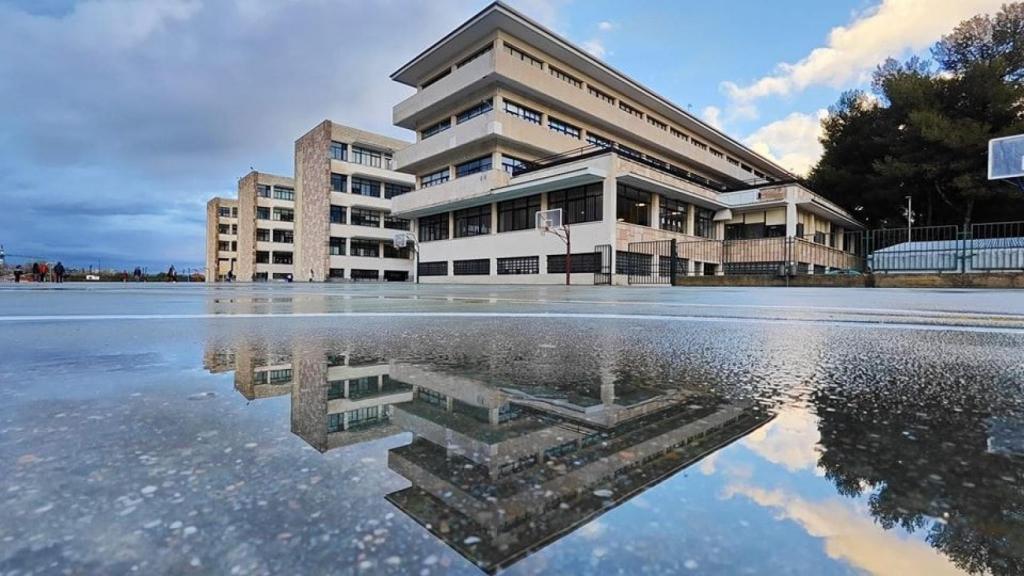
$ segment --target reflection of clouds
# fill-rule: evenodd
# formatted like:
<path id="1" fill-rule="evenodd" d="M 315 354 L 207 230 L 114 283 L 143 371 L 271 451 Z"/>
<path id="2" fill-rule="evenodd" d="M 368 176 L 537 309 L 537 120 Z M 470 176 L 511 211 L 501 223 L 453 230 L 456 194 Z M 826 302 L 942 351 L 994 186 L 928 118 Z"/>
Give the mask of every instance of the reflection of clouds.
<path id="1" fill-rule="evenodd" d="M 813 470 L 818 474 L 822 474 L 817 465 L 819 454 L 817 447 L 820 437 L 818 430 L 818 418 L 804 407 L 790 407 L 780 412 L 772 421 L 747 436 L 744 440 L 745 445 L 752 451 L 768 461 L 785 467 L 788 471 Z"/>
<path id="2" fill-rule="evenodd" d="M 607 526 L 598 520 L 594 520 L 578 529 L 576 534 L 585 539 L 590 540 L 595 540 L 601 537 L 607 530 Z"/>
<path id="3" fill-rule="evenodd" d="M 924 542 L 878 526 L 870 518 L 856 510 L 854 501 L 836 499 L 818 502 L 808 501 L 780 490 L 767 490 L 736 482 L 725 489 L 726 498 L 742 494 L 763 507 L 775 509 L 781 518 L 796 521 L 809 535 L 825 540 L 825 550 L 830 558 L 842 560 L 873 575 L 892 575 L 925 574 L 929 575 L 962 574 L 951 562 Z"/>
<path id="4" fill-rule="evenodd" d="M 701 461 L 699 468 L 700 472 L 705 475 L 708 476 L 715 474 L 716 470 L 716 464 L 719 452 L 714 452 Z"/>

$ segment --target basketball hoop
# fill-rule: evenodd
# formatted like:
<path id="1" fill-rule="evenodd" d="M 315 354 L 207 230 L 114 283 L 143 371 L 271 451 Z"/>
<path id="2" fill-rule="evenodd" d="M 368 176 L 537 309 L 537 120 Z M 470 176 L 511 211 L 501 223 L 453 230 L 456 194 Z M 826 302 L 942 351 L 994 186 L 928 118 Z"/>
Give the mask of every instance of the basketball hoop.
<path id="1" fill-rule="evenodd" d="M 414 242 L 415 240 L 411 234 L 407 232 L 398 232 L 393 235 L 392 241 L 394 247 L 399 249 L 406 248 L 410 242 Z"/>
<path id="2" fill-rule="evenodd" d="M 989 141 L 988 174 L 988 180 L 1003 180 L 1015 186 L 1024 192 L 1024 134 L 1020 135 L 996 138 Z"/>
<path id="3" fill-rule="evenodd" d="M 556 233 L 563 229 L 562 220 L 562 209 L 558 208 L 549 210 L 539 211 L 535 214 L 536 220 L 536 227 L 542 236 L 550 232 Z"/>

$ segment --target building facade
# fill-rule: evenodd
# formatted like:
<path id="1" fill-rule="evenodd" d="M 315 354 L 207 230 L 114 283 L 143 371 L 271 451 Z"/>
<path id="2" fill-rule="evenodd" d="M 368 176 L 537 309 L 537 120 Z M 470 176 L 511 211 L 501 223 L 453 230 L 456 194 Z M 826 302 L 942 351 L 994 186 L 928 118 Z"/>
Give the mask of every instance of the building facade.
<path id="1" fill-rule="evenodd" d="M 253 171 L 239 180 L 238 187 L 239 221 L 239 254 L 236 278 L 242 281 L 286 280 L 294 274 L 294 228 L 295 194 L 294 182 L 292 178 Z"/>
<path id="2" fill-rule="evenodd" d="M 413 176 L 395 171 L 393 156 L 410 144 L 406 142 L 325 121 L 295 141 L 296 220 L 295 225 L 296 279 L 319 281 L 342 279 L 404 281 L 412 279 L 412 256 L 409 249 L 396 249 L 391 240 L 396 232 L 412 230 L 410 220 L 392 216 L 392 200 L 412 191 L 415 181 Z"/>
<path id="3" fill-rule="evenodd" d="M 238 202 L 234 199 L 216 197 L 207 202 L 206 257 L 205 278 L 207 282 L 224 281 L 229 274 L 236 275 L 238 255 Z"/>
<path id="4" fill-rule="evenodd" d="M 394 73 L 391 79 L 415 88 L 416 93 L 393 107 L 394 124 L 417 132 L 417 142 L 395 153 L 397 169 L 416 175 L 417 190 L 394 199 L 394 214 L 416 220 L 420 276 L 422 282 L 556 283 L 564 281 L 565 246 L 557 237 L 540 235 L 535 228 L 536 211 L 559 208 L 571 231 L 574 281 L 593 282 L 594 272 L 607 271 L 620 281 L 635 269 L 661 266 L 650 255 L 633 252 L 638 243 L 674 239 L 679 244 L 678 263 L 689 274 L 716 274 L 775 264 L 775 255 L 761 253 L 756 240 L 791 237 L 798 248 L 791 257 L 807 273 L 842 267 L 846 232 L 862 227 L 848 212 L 801 186 L 793 175 L 499 1 L 489 6 Z M 725 240 L 751 241 L 747 252 L 732 243 L 727 254 Z"/>
<path id="5" fill-rule="evenodd" d="M 372 280 L 407 281 L 412 278 L 413 259 L 409 249 L 394 249 L 392 238 L 396 232 L 412 230 L 410 220 L 391 216 L 392 199 L 413 190 L 415 177 L 394 171 L 393 155 L 409 143 L 325 121 L 295 142 L 296 178 L 253 171 L 238 180 L 237 199 L 214 198 L 207 207 L 207 281 L 225 281 L 230 270 L 234 279 L 245 282 L 282 280 L 309 281 Z"/>

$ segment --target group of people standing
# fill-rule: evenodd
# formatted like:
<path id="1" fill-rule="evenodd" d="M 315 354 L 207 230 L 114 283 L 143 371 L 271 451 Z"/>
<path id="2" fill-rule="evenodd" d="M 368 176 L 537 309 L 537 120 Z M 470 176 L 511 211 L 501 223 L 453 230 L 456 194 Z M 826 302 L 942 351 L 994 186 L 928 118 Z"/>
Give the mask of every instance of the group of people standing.
<path id="1" fill-rule="evenodd" d="M 33 262 L 31 269 L 31 280 L 35 282 L 46 282 L 63 283 L 66 275 L 66 269 L 60 261 L 51 269 L 46 262 Z M 14 269 L 14 277 L 16 283 L 20 283 L 22 277 L 25 273 L 24 268 L 19 263 Z"/>

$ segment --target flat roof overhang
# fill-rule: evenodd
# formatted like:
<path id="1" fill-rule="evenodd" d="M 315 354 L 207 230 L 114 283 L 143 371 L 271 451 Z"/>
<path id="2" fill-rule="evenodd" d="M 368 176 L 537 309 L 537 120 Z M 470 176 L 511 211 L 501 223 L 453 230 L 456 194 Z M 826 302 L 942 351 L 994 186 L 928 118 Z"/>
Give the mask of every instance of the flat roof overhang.
<path id="1" fill-rule="evenodd" d="M 844 225 L 844 227 L 861 230 L 866 228 L 863 224 L 844 212 L 837 210 L 815 198 L 809 200 L 796 203 L 801 208 L 817 215 L 827 218 L 831 221 L 836 221 Z"/>
<path id="2" fill-rule="evenodd" d="M 607 175 L 605 171 L 591 166 L 581 166 L 549 175 L 537 177 L 534 173 L 514 179 L 509 185 L 494 189 L 489 192 L 442 204 L 435 204 L 393 214 L 405 218 L 411 218 L 503 201 L 511 199 L 603 181 Z"/>
<path id="3" fill-rule="evenodd" d="M 645 176 L 629 172 L 617 175 L 617 181 L 642 189 L 655 192 L 674 199 L 681 199 L 698 206 L 705 208 L 717 210 L 731 207 L 722 202 L 679 188 L 671 186 Z"/>

